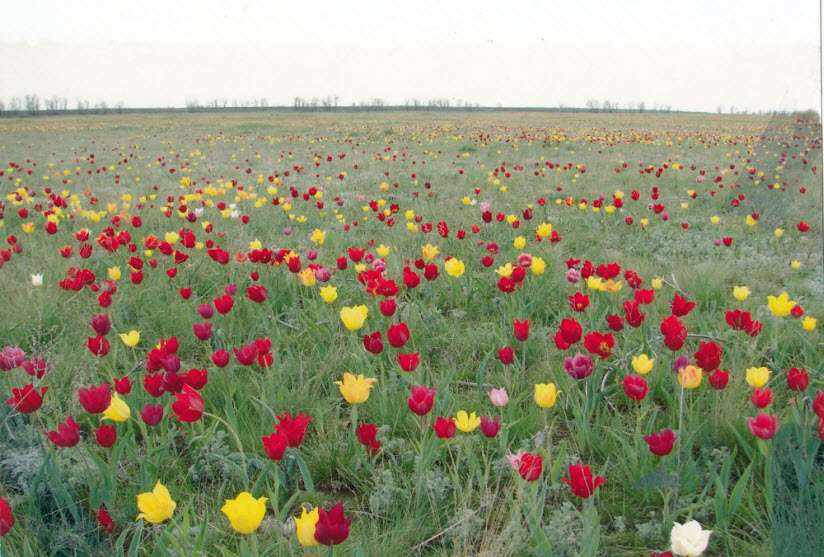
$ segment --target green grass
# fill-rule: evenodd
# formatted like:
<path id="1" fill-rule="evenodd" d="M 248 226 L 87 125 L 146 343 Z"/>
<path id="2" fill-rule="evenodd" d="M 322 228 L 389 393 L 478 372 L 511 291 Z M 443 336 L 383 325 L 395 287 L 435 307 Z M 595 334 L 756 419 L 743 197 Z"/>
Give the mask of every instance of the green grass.
<path id="1" fill-rule="evenodd" d="M 26 416 L 0 406 L 0 497 L 9 502 L 16 522 L 0 546 L 9 555 L 232 553 L 316 554 L 278 533 L 278 521 L 290 521 L 304 503 L 328 508 L 339 501 L 354 520 L 340 554 L 391 555 L 540 555 L 544 537 L 556 556 L 586 554 L 582 504 L 560 480 L 579 461 L 607 480 L 593 499 L 601 530 L 598 555 L 636 555 L 667 550 L 671 523 L 694 519 L 714 532 L 707 555 L 804 554 L 789 541 L 820 530 L 822 452 L 809 403 L 823 383 L 820 327 L 804 332 L 799 319 L 771 315 L 766 296 L 787 292 L 810 316 L 824 320 L 822 254 L 820 124 L 786 119 L 700 115 L 511 113 L 503 114 L 248 114 L 0 120 L 1 192 L 5 206 L 2 233 L 15 236 L 23 249 L 0 268 L 0 347 L 15 345 L 52 363 L 43 408 Z M 286 247 L 302 255 L 317 248 L 317 263 L 333 270 L 348 247 L 389 246 L 385 274 L 401 287 L 396 316 L 384 318 L 350 267 L 331 276 L 339 298 L 329 305 L 285 269 L 235 260 L 255 239 L 273 251 Z M 137 413 L 148 403 L 162 403 L 169 417 L 172 396 L 153 399 L 141 388 L 146 355 L 161 339 L 177 336 L 182 370 L 207 367 L 210 381 L 201 391 L 207 411 L 228 422 L 244 449 L 247 468 L 227 426 L 205 416 L 192 425 L 169 419 L 146 431 Z M 578 385 L 563 372 L 563 360 L 584 346 L 560 352 L 552 339 L 562 319 L 578 318 L 585 332 L 608 332 L 605 318 L 633 297 L 623 273 L 634 269 L 648 289 L 654 277 L 665 280 L 640 328 L 614 332 L 613 356 L 596 362 L 593 375 Z M 46 204 L 45 187 L 75 194 L 83 210 L 105 210 L 109 202 L 144 220 L 140 229 L 123 223 L 137 249 L 106 254 L 94 241 L 112 219 L 60 218 L 57 234 L 47 235 L 34 204 Z M 97 447 L 93 432 L 102 422 L 79 407 L 77 389 L 128 375 L 138 382 L 125 398 L 135 420 L 120 425 L 114 449 Z M 477 431 L 443 442 L 406 407 L 412 384 L 438 387 L 435 404 L 425 423 L 461 410 L 502 417 L 503 431 L 489 442 Z M 724 347 L 721 368 L 731 370 L 726 390 L 712 391 L 705 376 L 699 389 L 685 393 L 682 431 L 678 431 L 681 392 L 671 362 L 712 338 Z M 140 239 L 185 228 L 233 253 L 232 262 L 220 267 L 198 249 L 178 248 L 190 255 L 172 280 L 165 273 L 174 263 L 158 251 L 146 256 Z M 765 411 L 780 418 L 779 436 L 767 443 L 751 436 L 744 417 L 754 415 L 745 368 L 770 366 L 774 403 Z M 346 372 L 379 379 L 356 419 L 381 427 L 379 454 L 370 457 L 352 435 L 353 410 L 334 384 Z M 267 465 L 261 442 L 283 411 L 312 416 L 306 438 L 276 469 Z M 236 205 L 248 225 L 207 206 L 196 224 L 159 212 L 165 201 L 206 187 L 206 179 L 225 194 L 201 198 Z M 243 490 L 270 498 L 266 517 L 253 539 L 233 532 L 220 507 Z M 93 291 L 66 292 L 57 287 L 70 266 L 89 268 L 102 281 L 114 264 L 123 272 L 110 308 L 100 309 Z M 622 266 L 618 293 L 595 292 L 565 279 L 569 257 Z M 496 268 L 518 258 L 512 241 L 525 237 L 524 252 L 543 258 L 548 267 L 508 295 L 498 290 Z M 209 354 L 260 338 L 272 339 L 273 367 L 213 366 Z M 84 347 L 91 317 L 106 311 L 116 332 L 142 331 L 137 348 L 127 348 L 110 332 L 111 354 L 99 359 Z M 178 504 L 172 519 L 159 525 L 136 522 L 136 497 L 160 480 Z M 666 349 L 658 329 L 676 292 L 698 305 L 683 321 L 691 333 L 682 351 Z M 204 343 L 191 334 L 198 304 L 212 301 L 231 282 L 239 287 L 232 312 L 212 317 L 214 336 Z M 439 247 L 440 279 L 404 289 L 402 273 L 428 242 Z M 641 351 L 657 359 L 646 398 L 637 404 L 626 397 L 620 383 Z M 400 371 L 385 336 L 389 324 L 406 322 L 412 335 L 402 352 L 421 352 L 421 366 L 411 374 Z M 677 491 L 658 472 L 663 458 L 651 455 L 642 436 L 669 427 L 681 440 L 663 462 L 667 474 L 682 473 Z M 519 450 L 542 453 L 545 470 L 533 489 L 512 471 L 504 455 Z M 43 435 L 71 414 L 80 425 L 81 441 L 75 448 L 55 448 Z M 268 178 L 278 173 L 280 198 L 323 186 L 322 209 L 298 196 L 288 211 L 272 204 Z M 757 338 L 730 329 L 723 315 L 738 307 L 765 324 Z M 794 407 L 781 369 L 807 367 L 811 386 Z M 351 333 L 340 323 L 340 307 L 361 304 L 370 311 L 363 329 Z M 533 402 L 533 384 L 550 382 L 564 392 L 550 410 Z M 0 373 L 0 400 L 33 380 L 19 369 Z M 491 211 L 520 219 L 521 226 L 481 221 L 479 205 L 464 205 L 463 197 L 490 203 Z M 399 207 L 393 228 L 379 221 L 367 202 L 380 199 Z M 269 298 L 257 305 L 242 296 L 256 270 Z M 73 231 L 91 228 L 92 257 L 80 260 Z M 384 353 L 375 356 L 364 351 L 361 336 L 384 331 Z M 145 261 L 143 283 L 131 285 L 126 263 L 132 255 Z M 749 474 L 734 513 L 719 513 L 746 470 Z M 93 519 L 104 502 L 116 525 L 112 535 L 102 532 Z M 603 194 L 606 208 L 617 190 L 624 192 L 621 209 L 593 212 L 591 203 Z M 513 339 L 511 321 L 528 318 L 533 322 L 527 343 Z M 589 310 L 575 314 L 567 298 L 579 289 L 591 296 Z M 451 278 L 442 267 L 447 255 L 465 262 L 465 276 Z M 430 234 L 407 230 L 407 209 L 434 227 Z M 563 241 L 534 240 L 540 222 L 551 223 Z M 17 207 L 9 194 L 21 185 L 29 187 L 36 200 Z M 495 409 L 485 392 L 505 386 L 509 404 Z M 513 365 L 501 366 L 496 352 L 507 344 L 517 351 Z M 500 245 L 491 269 L 480 265 L 489 241 Z M 743 303 L 732 298 L 733 285 L 748 285 L 753 294 Z M 270 201 L 258 208 L 230 182 Z M 647 209 L 649 203 L 666 204 L 669 221 Z M 323 246 L 309 240 L 315 228 L 328 232 Z M 29 273 L 43 272 L 44 286 L 31 287 Z M 449 223 L 449 238 L 437 236 L 438 221 Z M 57 251 L 66 244 L 76 251 L 67 261 Z M 538 506 L 537 522 L 528 518 L 526 505 Z M 755 227 L 744 222 L 752 212 L 761 214 Z M 177 293 L 185 285 L 194 292 L 188 301 Z M 812 229 L 802 235 L 795 227 L 803 219 Z M 20 230 L 26 220 L 36 223 L 32 234 Z M 730 237 L 731 247 L 716 246 L 713 240 Z M 532 221 L 521 216 L 529 204 L 535 212 Z M 181 175 L 198 183 L 182 190 Z M 786 191 L 766 188 L 787 181 Z"/>

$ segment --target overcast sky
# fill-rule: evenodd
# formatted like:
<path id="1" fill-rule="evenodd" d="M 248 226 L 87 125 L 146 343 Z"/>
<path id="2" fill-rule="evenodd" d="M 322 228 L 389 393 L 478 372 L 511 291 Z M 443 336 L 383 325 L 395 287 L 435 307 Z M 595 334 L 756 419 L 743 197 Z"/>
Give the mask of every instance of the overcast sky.
<path id="1" fill-rule="evenodd" d="M 443 97 L 494 106 L 583 106 L 588 99 L 667 106 L 678 109 L 714 112 L 718 107 L 754 110 L 819 108 L 821 100 L 820 1 L 806 0 L 781 4 L 757 0 L 626 1 L 590 0 L 581 3 L 423 0 L 404 4 L 369 0 L 351 2 L 320 0 L 309 2 L 199 0 L 195 2 L 144 0 L 139 2 L 10 0 L 3 10 L 5 25 L 0 41 L 0 100 L 35 92 L 42 97 L 65 96 L 73 108 L 78 98 L 130 106 L 181 106 L 194 97 L 203 105 L 212 99 L 267 99 L 268 103 L 291 105 L 295 96 L 310 98 L 337 95 L 342 106 L 379 96 L 389 104 L 403 104 L 405 99 Z"/>

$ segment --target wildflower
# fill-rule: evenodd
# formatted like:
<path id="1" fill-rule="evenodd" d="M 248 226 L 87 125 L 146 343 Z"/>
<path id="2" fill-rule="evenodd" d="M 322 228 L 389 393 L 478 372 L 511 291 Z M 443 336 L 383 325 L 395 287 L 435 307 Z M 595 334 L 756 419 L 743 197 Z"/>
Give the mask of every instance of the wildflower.
<path id="1" fill-rule="evenodd" d="M 295 448 L 299 447 L 303 440 L 307 431 L 308 425 L 314 418 L 301 414 L 293 417 L 285 411 L 277 417 L 279 423 L 273 427 L 277 432 L 284 435 L 287 439 L 289 447 Z"/>
<path id="2" fill-rule="evenodd" d="M 557 391 L 554 383 L 547 384 L 534 384 L 534 401 L 542 408 L 551 408 L 555 403 L 558 395 L 562 391 Z"/>
<path id="3" fill-rule="evenodd" d="M 98 386 L 91 385 L 89 389 L 82 388 L 78 389 L 78 393 L 79 401 L 84 410 L 92 414 L 98 414 L 104 412 L 110 405 L 111 401 L 110 386 L 107 382 Z"/>
<path id="4" fill-rule="evenodd" d="M 752 367 L 746 369 L 746 381 L 752 388 L 761 388 L 767 383 L 771 374 L 771 370 L 763 366 L 761 367 Z"/>
<path id="5" fill-rule="evenodd" d="M 702 529 L 701 525 L 697 521 L 693 520 L 682 525 L 674 522 L 670 537 L 671 549 L 675 556 L 684 557 L 696 557 L 702 554 L 706 550 L 712 531 Z"/>
<path id="6" fill-rule="evenodd" d="M 111 397 L 110 404 L 103 414 L 103 419 L 106 419 L 118 422 L 122 422 L 128 420 L 131 416 L 129 406 L 116 394 Z"/>
<path id="7" fill-rule="evenodd" d="M 789 314 L 796 302 L 790 301 L 787 293 L 782 293 L 779 297 L 772 296 L 768 296 L 768 305 L 771 312 L 778 317 L 783 317 Z"/>
<path id="8" fill-rule="evenodd" d="M 328 285 L 323 287 L 319 290 L 321 298 L 327 303 L 333 303 L 337 298 L 337 288 L 330 285 Z"/>
<path id="9" fill-rule="evenodd" d="M 462 410 L 457 413 L 457 416 L 453 419 L 457 428 L 464 433 L 469 433 L 478 427 L 482 421 L 477 417 L 475 411 L 468 415 L 466 411 Z"/>
<path id="10" fill-rule="evenodd" d="M 353 331 L 360 329 L 363 325 L 368 313 L 366 306 L 356 306 L 354 307 L 343 307 L 340 312 L 340 317 L 345 326 L 348 330 Z"/>
<path id="11" fill-rule="evenodd" d="M 418 416 L 423 416 L 429 413 L 433 407 L 435 393 L 436 395 L 437 388 L 430 389 L 425 386 L 412 386 L 408 403 L 409 409 Z"/>
<path id="12" fill-rule="evenodd" d="M 137 503 L 138 509 L 142 512 L 137 516 L 137 520 L 142 518 L 151 523 L 160 523 L 170 518 L 176 508 L 176 503 L 172 500 L 167 488 L 158 481 L 152 492 L 142 493 L 137 496 Z"/>
<path id="13" fill-rule="evenodd" d="M 742 301 L 746 300 L 751 293 L 750 289 L 746 286 L 734 286 L 733 291 L 733 295 L 737 301 Z"/>
<path id="14" fill-rule="evenodd" d="M 488 393 L 490 400 L 494 406 L 501 407 L 505 406 L 509 400 L 508 394 L 505 388 L 499 389 L 491 389 Z"/>
<path id="15" fill-rule="evenodd" d="M 592 374 L 594 367 L 591 357 L 586 354 L 578 353 L 572 357 L 566 357 L 564 360 L 564 369 L 565 373 L 574 379 L 579 380 L 586 378 Z"/>
<path id="16" fill-rule="evenodd" d="M 680 385 L 687 389 L 694 389 L 701 385 L 700 384 L 702 379 L 702 369 L 695 366 L 688 365 L 678 370 L 678 380 Z"/>
<path id="17" fill-rule="evenodd" d="M 32 286 L 38 287 L 42 285 L 43 283 L 43 274 L 41 273 L 39 274 L 32 274 L 30 275 L 30 279 Z"/>
<path id="18" fill-rule="evenodd" d="M 121 333 L 118 335 L 121 340 L 126 346 L 131 347 L 136 346 L 139 341 L 140 337 L 140 331 L 131 330 L 130 332 L 126 333 Z"/>
<path id="19" fill-rule="evenodd" d="M 494 438 L 499 432 L 501 427 L 500 423 L 501 417 L 497 417 L 493 420 L 489 420 L 486 416 L 480 416 L 480 428 L 481 432 L 485 437 L 490 438 Z"/>
<path id="20" fill-rule="evenodd" d="M 364 378 L 363 373 L 356 377 L 349 373 L 344 373 L 343 381 L 339 381 L 333 382 L 338 385 L 341 393 L 349 404 L 357 404 L 365 402 L 368 399 L 370 391 L 373 385 L 377 380 L 376 378 Z"/>
<path id="21" fill-rule="evenodd" d="M 41 388 L 40 391 L 32 385 L 27 385 L 21 389 L 19 388 L 12 388 L 12 394 L 13 396 L 6 401 L 5 405 L 9 406 L 21 413 L 26 414 L 36 412 L 42 405 L 43 401 L 43 397 L 48 389 L 48 387 Z"/>
<path id="22" fill-rule="evenodd" d="M 660 456 L 667 456 L 672 450 L 676 438 L 673 431 L 669 429 L 665 429 L 660 433 L 653 432 L 650 436 L 644 436 L 644 440 L 648 443 L 650 452 L 655 455 Z"/>
<path id="23" fill-rule="evenodd" d="M 626 396 L 632 400 L 641 402 L 646 397 L 649 387 L 646 380 L 641 375 L 626 375 L 623 381 L 623 388 Z"/>
<path id="24" fill-rule="evenodd" d="M 655 360 L 650 358 L 645 354 L 641 354 L 637 356 L 633 356 L 631 363 L 633 368 L 638 374 L 643 375 L 647 374 L 652 370 L 654 366 Z"/>
<path id="25" fill-rule="evenodd" d="M 249 493 L 244 491 L 231 501 L 227 499 L 225 504 L 220 510 L 229 518 L 231 526 L 234 530 L 242 534 L 249 534 L 255 531 L 262 521 L 266 511 L 265 503 L 268 499 L 264 497 L 256 499 Z"/>
<path id="26" fill-rule="evenodd" d="M 204 409 L 204 405 L 203 400 L 199 393 L 187 384 L 184 384 L 182 393 L 175 393 L 176 401 L 170 406 L 174 414 L 181 422 L 191 423 L 199 420 L 203 413 Z"/>
<path id="27" fill-rule="evenodd" d="M 342 503 L 338 503 L 331 508 L 328 512 L 321 508 L 318 508 L 318 520 L 315 526 L 314 538 L 319 543 L 326 546 L 339 545 L 348 538 L 349 532 L 349 526 L 353 519 L 344 517 Z"/>
<path id="28" fill-rule="evenodd" d="M 527 481 L 535 481 L 541 476 L 543 468 L 542 456 L 539 454 L 523 453 L 518 460 L 518 472 L 523 479 Z"/>
<path id="29" fill-rule="evenodd" d="M 15 523 L 9 504 L 0 496 L 0 537 L 7 535 Z"/>
<path id="30" fill-rule="evenodd" d="M 447 418 L 437 417 L 434 424 L 429 424 L 435 431 L 437 437 L 442 440 L 447 440 L 455 436 L 457 427 L 452 415 Z"/>
<path id="31" fill-rule="evenodd" d="M 297 539 L 302 546 L 309 547 L 319 545 L 315 539 L 314 535 L 319 516 L 318 508 L 316 506 L 312 511 L 308 512 L 302 507 L 301 518 L 293 517 L 296 525 L 297 535 Z"/>
<path id="32" fill-rule="evenodd" d="M 590 466 L 584 466 L 582 463 L 577 465 L 571 465 L 569 468 L 569 478 L 561 478 L 560 481 L 568 484 L 575 495 L 581 498 L 586 499 L 593 495 L 596 489 L 606 481 L 603 477 L 592 478 Z"/>

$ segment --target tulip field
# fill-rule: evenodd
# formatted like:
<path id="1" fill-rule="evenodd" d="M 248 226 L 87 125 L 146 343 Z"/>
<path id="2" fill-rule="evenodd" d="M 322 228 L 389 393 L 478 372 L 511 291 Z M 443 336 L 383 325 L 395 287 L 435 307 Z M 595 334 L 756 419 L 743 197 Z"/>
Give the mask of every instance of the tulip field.
<path id="1" fill-rule="evenodd" d="M 515 112 L 249 113 L 108 115 L 0 120 L 0 555 L 262 555 L 710 556 L 821 555 L 824 545 L 824 386 L 821 124 L 810 116 Z"/>

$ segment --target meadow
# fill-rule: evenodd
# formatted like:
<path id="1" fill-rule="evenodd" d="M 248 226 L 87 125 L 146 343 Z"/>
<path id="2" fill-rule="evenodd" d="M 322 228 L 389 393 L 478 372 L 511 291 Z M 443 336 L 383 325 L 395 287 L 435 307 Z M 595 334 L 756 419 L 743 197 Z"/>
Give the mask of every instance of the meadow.
<path id="1" fill-rule="evenodd" d="M 821 124 L 812 118 L 690 114 L 454 113 L 382 113 L 121 115 L 0 120 L 0 403 L 0 555 L 610 555 L 819 555 L 824 543 L 824 351 L 819 322 L 824 316 Z"/>

